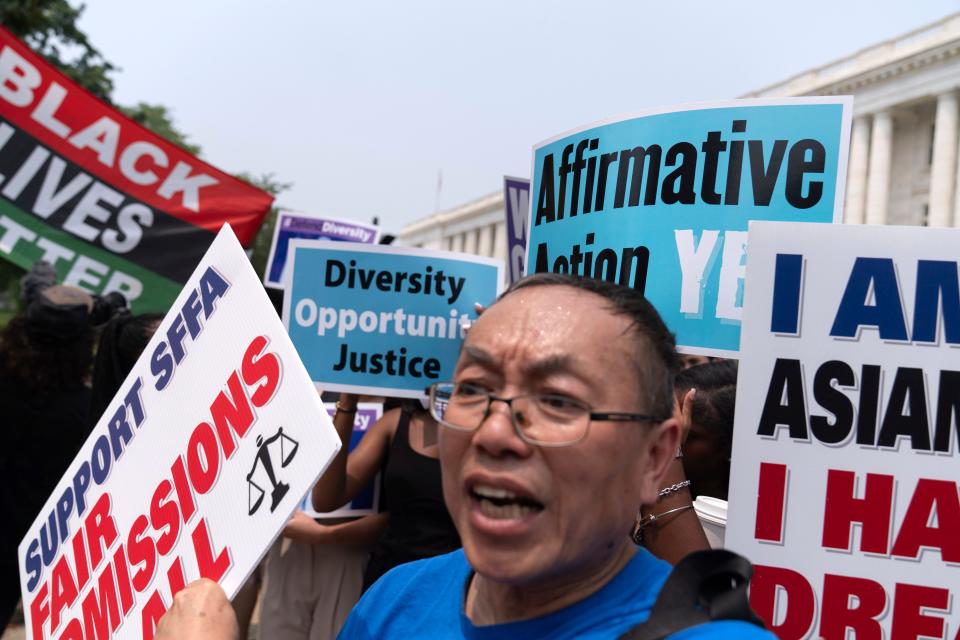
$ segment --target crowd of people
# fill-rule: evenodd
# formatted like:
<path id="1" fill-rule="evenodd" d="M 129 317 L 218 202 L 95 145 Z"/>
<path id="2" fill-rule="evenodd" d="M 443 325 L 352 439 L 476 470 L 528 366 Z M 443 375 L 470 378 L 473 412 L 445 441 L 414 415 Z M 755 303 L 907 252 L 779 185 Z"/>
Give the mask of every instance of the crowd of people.
<path id="1" fill-rule="evenodd" d="M 673 565 L 710 547 L 693 504 L 698 496 L 727 499 L 737 368 L 733 361 L 680 361 L 672 336 L 652 306 L 637 291 L 602 281 L 540 273 L 517 282 L 480 316 L 467 333 L 452 381 L 433 384 L 423 401 L 385 399 L 384 414 L 348 454 L 359 396 L 340 394 L 333 421 L 344 445 L 311 492 L 315 511 L 332 512 L 375 482 L 380 482 L 380 513 L 357 518 L 314 518 L 298 510 L 231 607 L 218 586 L 203 580 L 180 591 L 158 629 L 157 638 L 246 638 L 254 601 L 260 601 L 259 636 L 265 639 L 432 637 L 631 637 L 734 638 L 769 637 L 746 605 L 735 615 L 711 610 L 695 586 L 662 590 Z M 25 280 L 23 308 L 0 333 L 0 389 L 10 426 L 0 462 L 4 490 L 0 496 L 9 519 L 2 529 L 0 629 L 7 624 L 20 595 L 16 546 L 160 324 L 161 315 L 131 315 L 121 299 L 95 299 L 77 288 L 59 285 L 41 263 Z M 673 598 L 667 608 L 684 614 L 667 618 L 650 614 L 659 598 Z M 732 595 L 745 603 L 743 585 L 734 580 Z"/>

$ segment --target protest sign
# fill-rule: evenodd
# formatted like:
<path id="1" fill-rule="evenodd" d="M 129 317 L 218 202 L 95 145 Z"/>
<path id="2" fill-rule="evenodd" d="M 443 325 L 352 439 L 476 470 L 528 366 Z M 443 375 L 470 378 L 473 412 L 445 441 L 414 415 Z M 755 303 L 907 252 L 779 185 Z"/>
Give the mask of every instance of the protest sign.
<path id="1" fill-rule="evenodd" d="M 250 243 L 273 199 L 269 194 L 212 167 L 150 131 L 85 91 L 4 29 L 0 28 L 0 256 L 25 269 L 44 259 L 56 268 L 60 281 L 100 294 L 116 290 L 126 296 L 135 311 L 166 311 L 223 224 L 229 222 L 243 245 Z"/>
<path id="2" fill-rule="evenodd" d="M 152 638 L 155 624 L 172 602 L 172 596 L 187 583 L 202 576 L 215 580 L 232 597 L 341 445 L 315 389 L 229 225 L 223 227 L 125 381 L 19 546 L 19 566 L 26 626 L 32 638 Z"/>
<path id="3" fill-rule="evenodd" d="M 309 492 L 301 503 L 300 509 L 312 518 L 330 518 L 353 517 L 375 514 L 379 512 L 380 488 L 380 473 L 378 472 L 373 480 L 354 500 L 338 509 L 330 512 L 316 512 L 313 508 Z M 371 426 L 383 415 L 383 405 L 376 403 L 358 403 L 349 450 L 352 452 Z M 332 419 L 336 411 L 336 403 L 325 403 L 328 414 Z"/>
<path id="4" fill-rule="evenodd" d="M 423 398 L 428 384 L 451 379 L 466 325 L 476 317 L 474 303 L 488 305 L 496 299 L 502 279 L 502 263 L 493 259 L 441 251 L 304 240 L 292 240 L 293 273 L 284 303 L 284 323 L 313 380 L 325 390 L 400 397 Z"/>
<path id="5" fill-rule="evenodd" d="M 510 177 L 504 177 L 504 191 L 508 252 L 507 267 L 508 283 L 511 284 L 523 277 L 525 270 L 525 262 L 527 231 L 527 221 L 529 214 L 530 180 Z"/>
<path id="6" fill-rule="evenodd" d="M 755 562 L 750 603 L 781 638 L 954 638 L 960 628 L 960 615 L 955 604 L 960 587 L 960 501 L 958 497 L 958 448 L 960 444 L 960 292 L 957 256 L 960 230 L 893 227 L 752 223 L 737 398 L 726 545 Z"/>
<path id="7" fill-rule="evenodd" d="M 283 288 L 286 281 L 288 268 L 289 245 L 290 239 L 322 239 L 376 244 L 379 236 L 379 227 L 340 219 L 316 216 L 309 214 L 290 212 L 279 212 L 277 219 L 266 269 L 264 275 L 264 285 Z"/>
<path id="8" fill-rule="evenodd" d="M 561 272 L 605 279 L 644 291 L 676 336 L 681 352 L 730 357 L 738 352 L 747 225 L 751 219 L 833 223 L 840 220 L 850 126 L 851 98 L 821 97 L 772 100 L 741 100 L 660 110 L 590 125 L 543 142 L 534 148 L 527 267 L 527 272 Z"/>

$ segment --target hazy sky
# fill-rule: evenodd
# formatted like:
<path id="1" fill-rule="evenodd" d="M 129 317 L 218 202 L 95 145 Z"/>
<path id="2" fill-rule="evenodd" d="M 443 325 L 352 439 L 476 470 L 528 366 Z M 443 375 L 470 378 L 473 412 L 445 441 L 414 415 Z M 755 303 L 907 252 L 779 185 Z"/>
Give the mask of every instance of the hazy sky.
<path id="1" fill-rule="evenodd" d="M 153 3 L 124 0 L 89 0 L 81 25 L 106 58 L 118 66 L 115 97 L 120 103 L 157 102 L 172 108 L 177 125 L 202 147 L 204 158 L 226 171 L 273 172 L 278 179 L 295 185 L 278 199 L 280 206 L 361 220 L 379 215 L 385 230 L 392 231 L 435 210 L 448 208 L 502 188 L 502 175 L 529 176 L 532 145 L 559 132 L 599 119 L 654 106 L 735 97 L 959 11 L 960 0 L 875 1 L 675 0 L 671 2 L 563 0 L 528 2 L 523 0 L 334 2 L 175 0 Z M 438 171 L 442 171 L 442 190 L 437 200 Z"/>

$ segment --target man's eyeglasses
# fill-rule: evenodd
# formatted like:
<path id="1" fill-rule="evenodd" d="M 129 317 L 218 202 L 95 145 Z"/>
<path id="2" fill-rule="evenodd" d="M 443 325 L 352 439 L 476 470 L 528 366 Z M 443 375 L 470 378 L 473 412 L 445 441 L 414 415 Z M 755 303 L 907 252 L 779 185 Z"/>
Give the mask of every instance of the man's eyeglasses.
<path id="1" fill-rule="evenodd" d="M 591 421 L 638 422 L 659 422 L 664 419 L 650 415 L 621 412 L 593 412 L 590 406 L 570 397 L 554 394 L 530 394 L 504 398 L 493 395 L 478 385 L 467 383 L 435 383 L 429 387 L 429 411 L 437 422 L 451 429 L 469 432 L 478 429 L 487 416 L 494 401 L 502 402 L 508 405 L 515 430 L 524 441 L 534 445 L 553 447 L 573 445 L 585 438 Z"/>

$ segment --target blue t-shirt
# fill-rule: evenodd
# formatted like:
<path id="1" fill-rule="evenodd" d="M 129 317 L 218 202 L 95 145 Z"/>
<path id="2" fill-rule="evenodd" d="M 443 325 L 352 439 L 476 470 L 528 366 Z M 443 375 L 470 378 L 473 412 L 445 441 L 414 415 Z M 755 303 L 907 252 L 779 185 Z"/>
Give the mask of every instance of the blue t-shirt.
<path id="1" fill-rule="evenodd" d="M 399 638 L 460 638 L 472 640 L 507 640 L 616 638 L 646 619 L 671 568 L 640 547 L 628 564 L 605 586 L 584 600 L 551 614 L 517 622 L 484 626 L 474 626 L 464 613 L 463 600 L 471 569 L 462 550 L 397 567 L 378 580 L 354 608 L 339 635 L 339 640 L 365 640 Z M 677 640 L 710 639 L 774 639 L 772 635 L 756 626 L 736 621 L 723 621 L 692 627 L 670 637 Z"/>

